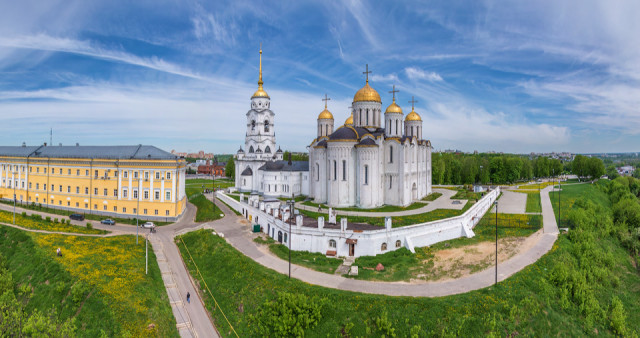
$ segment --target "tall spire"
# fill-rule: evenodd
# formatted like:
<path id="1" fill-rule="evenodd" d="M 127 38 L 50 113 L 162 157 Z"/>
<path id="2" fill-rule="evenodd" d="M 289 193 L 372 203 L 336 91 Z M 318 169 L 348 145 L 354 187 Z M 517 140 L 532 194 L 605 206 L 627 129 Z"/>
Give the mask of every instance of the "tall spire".
<path id="1" fill-rule="evenodd" d="M 262 72 L 262 52 L 261 43 L 259 53 L 260 55 L 259 60 L 259 78 L 258 83 L 259 87 L 252 97 L 262 97 L 269 98 L 268 94 L 264 91 L 263 87 Z"/>
<path id="2" fill-rule="evenodd" d="M 262 89 L 263 82 L 262 77 L 262 53 L 261 44 L 260 42 L 260 46 L 259 55 L 260 53 L 259 62 L 259 82 L 258 80 L 259 89 Z"/>

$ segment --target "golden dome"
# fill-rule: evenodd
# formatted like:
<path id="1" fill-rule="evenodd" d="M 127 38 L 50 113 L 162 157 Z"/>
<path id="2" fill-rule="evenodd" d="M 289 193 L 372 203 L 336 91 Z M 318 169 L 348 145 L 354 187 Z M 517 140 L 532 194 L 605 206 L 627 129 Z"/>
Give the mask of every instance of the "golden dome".
<path id="1" fill-rule="evenodd" d="M 334 118 L 331 112 L 327 110 L 326 106 L 325 109 L 319 114 L 318 119 L 334 119 Z"/>
<path id="2" fill-rule="evenodd" d="M 385 114 L 388 113 L 397 113 L 401 114 L 403 113 L 401 107 L 396 104 L 394 99 L 391 105 L 388 106 L 385 112 Z"/>
<path id="3" fill-rule="evenodd" d="M 368 80 L 367 82 L 363 88 L 362 88 L 355 94 L 353 102 L 370 101 L 380 102 L 381 104 L 381 100 L 380 96 L 377 91 L 370 86 L 369 87 Z"/>
<path id="4" fill-rule="evenodd" d="M 344 125 L 351 126 L 354 124 L 353 115 L 353 113 L 351 113 L 350 117 L 345 121 Z"/>
<path id="5" fill-rule="evenodd" d="M 412 109 L 412 111 L 406 116 L 405 121 L 422 121 L 421 117 Z"/>

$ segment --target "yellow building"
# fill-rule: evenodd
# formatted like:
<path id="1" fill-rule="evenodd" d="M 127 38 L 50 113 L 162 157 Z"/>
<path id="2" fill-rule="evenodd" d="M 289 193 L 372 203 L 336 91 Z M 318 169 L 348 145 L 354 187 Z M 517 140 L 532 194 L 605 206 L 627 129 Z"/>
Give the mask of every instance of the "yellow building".
<path id="1" fill-rule="evenodd" d="M 89 213 L 114 217 L 131 218 L 138 216 L 142 219 L 157 220 L 176 220 L 186 209 L 185 180 L 185 160 L 155 147 L 143 145 L 127 146 L 45 146 L 0 147 L 0 198 L 11 200 L 15 196 L 17 203 L 27 203 L 74 211 L 80 213 Z"/>

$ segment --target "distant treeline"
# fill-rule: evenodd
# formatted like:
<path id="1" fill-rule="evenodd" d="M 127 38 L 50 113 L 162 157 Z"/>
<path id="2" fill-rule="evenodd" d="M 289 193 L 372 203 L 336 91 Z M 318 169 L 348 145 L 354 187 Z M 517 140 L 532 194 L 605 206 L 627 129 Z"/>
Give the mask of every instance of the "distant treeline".
<path id="1" fill-rule="evenodd" d="M 604 174 L 604 165 L 601 159 L 595 158 L 589 158 L 578 154 L 573 162 L 563 162 L 558 159 L 550 159 L 546 157 L 538 157 L 531 159 L 527 156 L 508 154 L 480 154 L 434 153 L 432 157 L 432 184 L 472 184 L 476 183 L 487 184 L 501 184 L 532 180 L 538 178 L 557 176 L 563 173 L 573 173 L 581 177 L 597 178 Z"/>

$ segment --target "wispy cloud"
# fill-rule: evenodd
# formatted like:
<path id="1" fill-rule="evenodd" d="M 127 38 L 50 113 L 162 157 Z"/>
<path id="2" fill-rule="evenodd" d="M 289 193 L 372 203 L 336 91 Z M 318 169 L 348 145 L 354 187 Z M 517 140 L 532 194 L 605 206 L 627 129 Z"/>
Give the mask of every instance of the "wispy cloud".
<path id="1" fill-rule="evenodd" d="M 390 73 L 392 74 L 382 75 L 374 74 L 370 76 L 371 81 L 378 82 L 399 82 L 399 78 L 398 77 L 395 73 Z"/>
<path id="2" fill-rule="evenodd" d="M 427 80 L 432 82 L 443 81 L 442 77 L 438 74 L 434 72 L 431 72 L 425 71 L 421 69 L 413 67 L 407 67 L 406 69 L 405 67 L 405 72 L 408 78 L 412 80 Z"/>
<path id="3" fill-rule="evenodd" d="M 55 37 L 44 34 L 14 37 L 0 37 L 0 46 L 24 49 L 70 53 L 87 56 L 139 66 L 167 73 L 200 80 L 210 80 L 205 77 L 157 57 L 141 57 L 122 51 L 105 49 L 94 44 L 88 40 L 78 40 L 60 37 Z"/>

